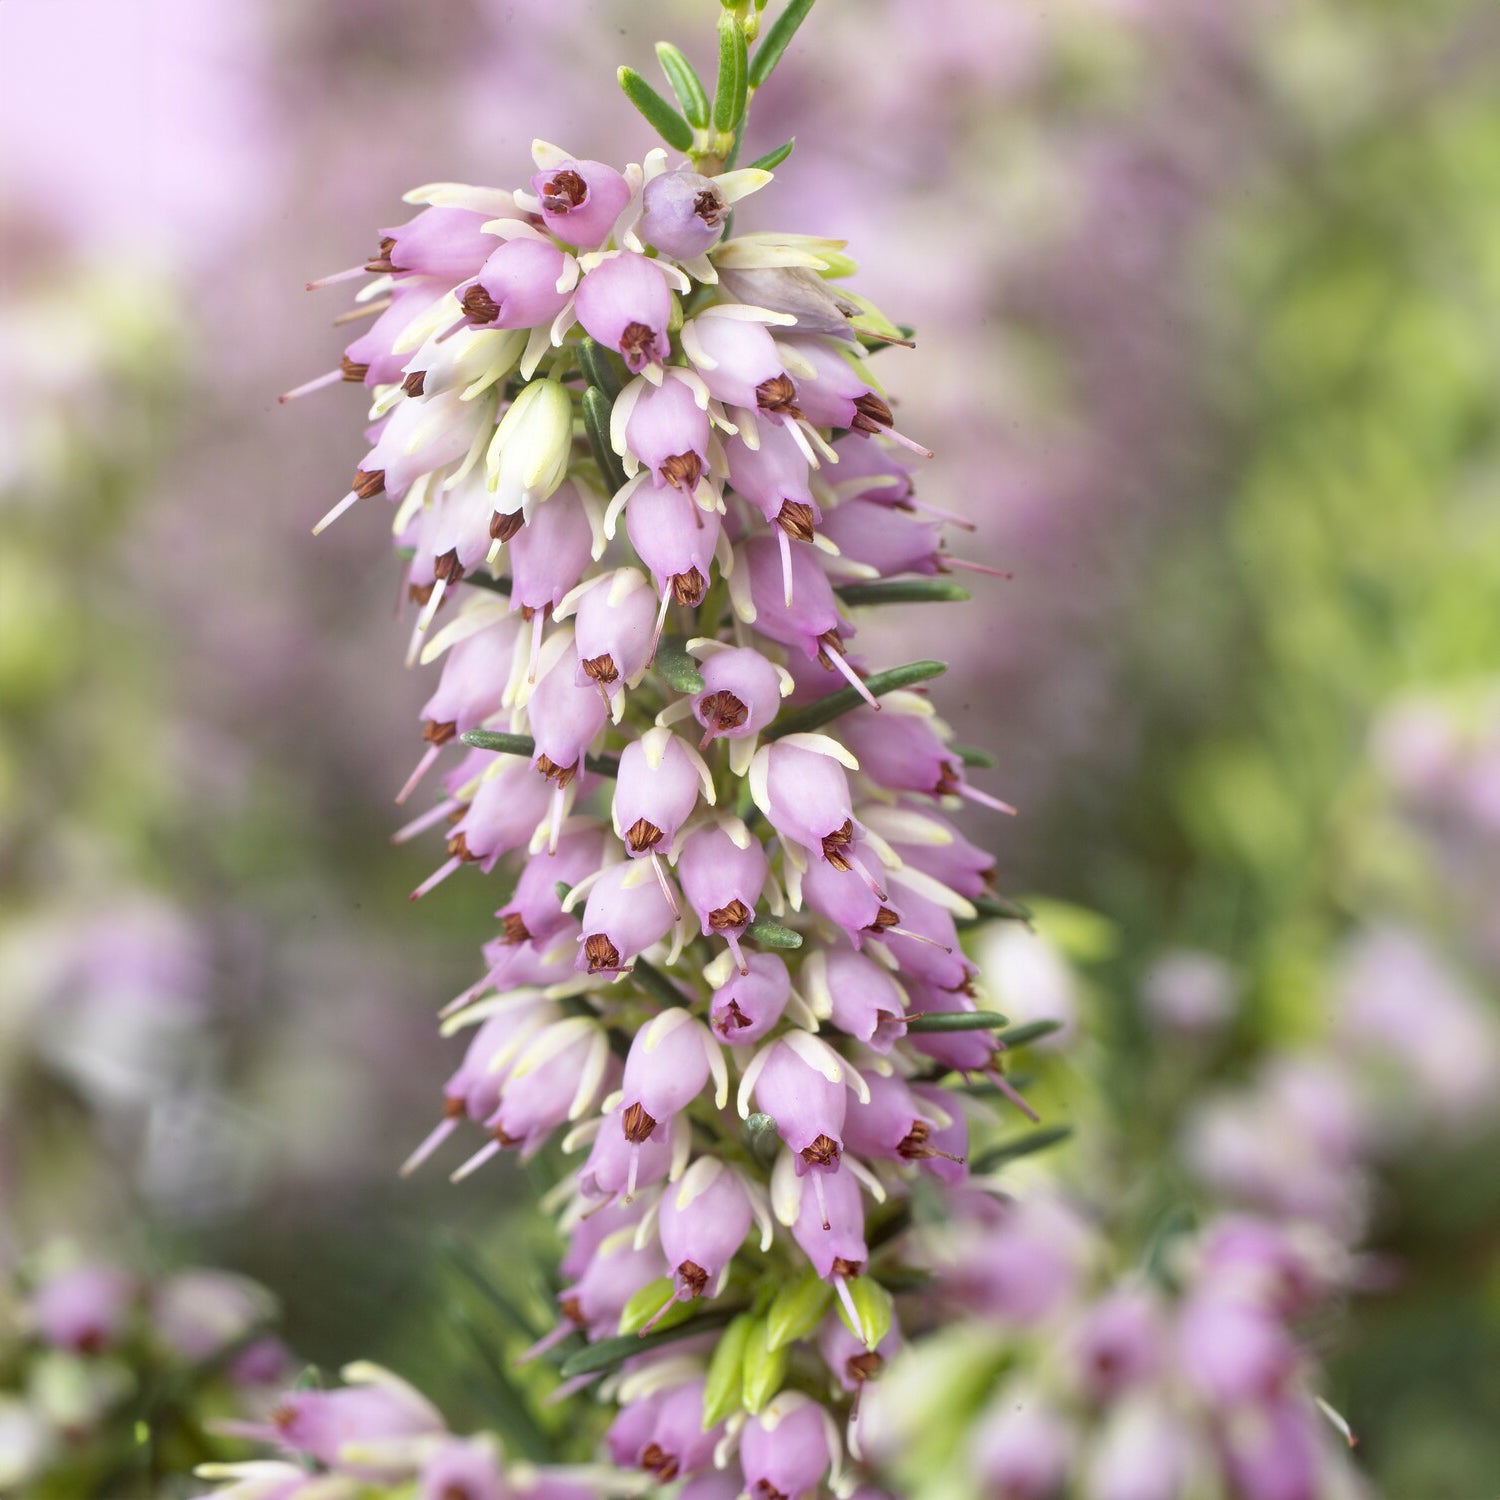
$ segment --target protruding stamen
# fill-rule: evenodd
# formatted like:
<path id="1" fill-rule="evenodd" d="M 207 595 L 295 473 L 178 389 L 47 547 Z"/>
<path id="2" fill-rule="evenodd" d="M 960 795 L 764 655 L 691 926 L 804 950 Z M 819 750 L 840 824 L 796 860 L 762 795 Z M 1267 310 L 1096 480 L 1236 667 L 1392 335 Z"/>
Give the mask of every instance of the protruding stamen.
<path id="1" fill-rule="evenodd" d="M 875 711 L 880 711 L 881 706 L 877 698 L 872 694 L 863 680 L 848 663 L 840 651 L 825 647 L 825 654 L 835 667 Z"/>
<path id="2" fill-rule="evenodd" d="M 1013 572 L 996 568 L 966 559 L 945 555 L 941 559 L 942 566 L 949 569 L 956 568 L 1012 582 L 1014 578 Z"/>
<path id="3" fill-rule="evenodd" d="M 815 1170 L 812 1173 L 813 1187 L 820 1216 L 821 1228 L 826 1232 L 831 1231 L 831 1223 L 826 1200 L 826 1196 L 821 1173 Z M 857 1328 L 858 1323 L 856 1318 L 855 1324 Z"/>
<path id="4" fill-rule="evenodd" d="M 937 941 L 937 940 L 898 925 L 882 925 L 879 930 L 882 936 L 886 935 L 903 937 L 937 948 L 946 953 L 952 953 L 952 948 Z"/>
<path id="5" fill-rule="evenodd" d="M 530 623 L 531 627 L 530 653 L 527 683 L 535 684 L 537 680 L 540 654 L 542 646 L 546 609 L 537 609 L 532 614 Z M 496 551 L 500 545 L 497 541 Z"/>
<path id="6" fill-rule="evenodd" d="M 362 278 L 367 274 L 365 264 L 361 264 L 335 272 L 305 283 L 305 289 L 309 291 L 319 290 L 328 286 Z"/>
<path id="7" fill-rule="evenodd" d="M 316 536 L 320 534 L 343 514 L 354 505 L 360 497 L 356 490 L 350 490 L 312 529 L 312 534 Z"/>
<path id="8" fill-rule="evenodd" d="M 1033 1123 L 1039 1123 L 1041 1117 L 996 1067 L 985 1071 L 999 1091 Z"/>
<path id="9" fill-rule="evenodd" d="M 457 1183 L 465 1179 L 500 1153 L 502 1147 L 499 1139 L 492 1139 L 450 1175 L 450 1182 Z"/>
<path id="10" fill-rule="evenodd" d="M 451 857 L 416 888 L 410 895 L 409 899 L 416 902 L 445 880 L 459 868 L 464 861 L 460 856 L 455 855 Z"/>
<path id="11" fill-rule="evenodd" d="M 455 1130 L 462 1116 L 461 1107 L 458 1115 L 446 1114 L 401 1166 L 398 1173 L 402 1177 L 409 1176 L 428 1160 Z"/>
<path id="12" fill-rule="evenodd" d="M 431 744 L 420 758 L 415 768 L 396 796 L 395 801 L 397 805 L 403 805 L 425 776 L 437 759 L 442 747 L 438 744 Z M 393 838 L 393 842 L 399 842 L 421 830 L 414 825 L 408 825 Z M 429 814 L 418 821 L 423 829 L 438 820 Z"/>
<path id="13" fill-rule="evenodd" d="M 784 589 L 784 604 L 790 609 L 793 604 L 793 578 L 790 537 L 785 529 L 779 526 L 775 528 L 779 545 Z"/>
<path id="14" fill-rule="evenodd" d="M 681 919 L 681 908 L 674 888 L 666 873 L 664 865 L 657 851 L 653 849 L 649 856 L 662 892 L 672 910 L 674 922 Z"/>
<path id="15" fill-rule="evenodd" d="M 278 401 L 283 404 L 300 398 L 343 381 L 344 377 L 342 369 L 338 368 L 325 373 L 289 390 L 278 397 Z"/>
<path id="16" fill-rule="evenodd" d="M 399 828 L 391 837 L 392 844 L 403 844 L 441 822 L 459 809 L 463 805 L 455 799 L 446 799 L 418 817 Z"/>
<path id="17" fill-rule="evenodd" d="M 991 795 L 983 792 L 964 781 L 960 781 L 956 788 L 959 795 L 993 810 L 1012 816 L 1017 815 L 1017 811 L 1014 807 Z"/>

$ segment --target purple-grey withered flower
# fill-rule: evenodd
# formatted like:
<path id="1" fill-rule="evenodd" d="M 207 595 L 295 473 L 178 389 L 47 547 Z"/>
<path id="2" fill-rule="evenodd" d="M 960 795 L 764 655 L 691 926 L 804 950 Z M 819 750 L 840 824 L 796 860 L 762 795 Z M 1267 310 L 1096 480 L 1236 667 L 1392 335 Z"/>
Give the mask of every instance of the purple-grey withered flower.
<path id="1" fill-rule="evenodd" d="M 645 185 L 642 197 L 642 213 L 635 229 L 641 239 L 664 254 L 678 260 L 689 260 L 707 251 L 721 239 L 731 208 L 716 180 L 688 169 L 661 173 Z"/>
<path id="2" fill-rule="evenodd" d="M 632 374 L 665 362 L 671 350 L 667 329 L 672 313 L 672 294 L 661 266 L 645 257 L 626 251 L 606 257 L 585 274 L 575 294 L 575 311 L 586 332 L 600 344 L 619 353 Z"/>

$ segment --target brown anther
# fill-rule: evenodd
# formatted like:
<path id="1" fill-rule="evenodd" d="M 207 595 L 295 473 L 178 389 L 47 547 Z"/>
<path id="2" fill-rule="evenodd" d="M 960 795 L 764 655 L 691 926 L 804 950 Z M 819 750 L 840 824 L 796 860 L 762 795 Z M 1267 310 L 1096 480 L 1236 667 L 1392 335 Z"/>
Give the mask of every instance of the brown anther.
<path id="1" fill-rule="evenodd" d="M 391 258 L 391 253 L 396 247 L 396 240 L 390 236 L 385 236 L 380 240 L 377 252 L 365 265 L 365 271 L 378 274 L 387 274 L 402 269 L 395 265 Z"/>
<path id="2" fill-rule="evenodd" d="M 731 999 L 728 1006 L 728 1014 L 721 1018 L 717 1024 L 720 1031 L 727 1036 L 731 1030 L 747 1028 L 753 1024 L 750 1018 L 745 1015 L 738 1005 L 737 1000 Z"/>
<path id="3" fill-rule="evenodd" d="M 617 949 L 605 934 L 592 934 L 584 942 L 584 952 L 591 973 L 606 970 L 617 970 L 620 965 L 620 956 Z"/>
<path id="4" fill-rule="evenodd" d="M 448 743 L 454 736 L 456 732 L 456 722 L 452 721 L 441 722 L 430 719 L 424 722 L 423 733 L 424 742 L 435 745 L 442 745 Z"/>
<path id="5" fill-rule="evenodd" d="M 606 652 L 595 657 L 582 660 L 580 664 L 589 680 L 599 683 L 608 684 L 618 681 L 619 673 L 610 653 Z"/>
<path id="6" fill-rule="evenodd" d="M 932 795 L 945 796 L 957 794 L 961 780 L 957 766 L 952 761 L 944 761 L 932 789 Z"/>
<path id="7" fill-rule="evenodd" d="M 814 534 L 814 518 L 812 508 L 805 503 L 787 500 L 782 507 L 776 518 L 777 523 L 792 539 L 804 542 L 812 542 Z"/>
<path id="8" fill-rule="evenodd" d="M 560 788 L 566 788 L 577 774 L 577 764 L 565 768 L 559 766 L 544 754 L 539 756 L 534 767 L 548 779 L 556 782 Z"/>
<path id="9" fill-rule="evenodd" d="M 893 415 L 888 405 L 872 392 L 868 392 L 853 401 L 857 412 L 850 425 L 853 429 L 869 434 L 877 433 L 892 426 Z"/>
<path id="10" fill-rule="evenodd" d="M 898 1154 L 904 1159 L 910 1161 L 928 1160 L 937 1157 L 958 1161 L 962 1160 L 929 1144 L 930 1127 L 926 1121 L 914 1120 L 911 1129 L 898 1145 Z"/>
<path id="11" fill-rule="evenodd" d="M 500 306 L 482 286 L 477 283 L 467 288 L 460 300 L 462 309 L 470 322 L 474 324 L 486 324 L 495 322 L 500 312 Z"/>
<path id="12" fill-rule="evenodd" d="M 789 1500 L 789 1497 L 779 1490 L 768 1480 L 763 1478 L 758 1480 L 750 1493 L 753 1500 Z"/>
<path id="13" fill-rule="evenodd" d="M 462 830 L 452 835 L 447 842 L 447 851 L 450 856 L 456 857 L 464 862 L 476 862 L 480 857 L 470 851 L 467 845 L 466 836 Z"/>
<path id="14" fill-rule="evenodd" d="M 550 213 L 564 214 L 580 206 L 587 197 L 587 184 L 579 173 L 571 169 L 563 169 L 543 183 L 539 197 L 543 209 Z"/>
<path id="15" fill-rule="evenodd" d="M 642 816 L 626 831 L 625 838 L 629 850 L 633 853 L 641 853 L 654 847 L 661 842 L 664 835 L 662 830 Z"/>
<path id="16" fill-rule="evenodd" d="M 422 584 L 413 583 L 408 585 L 407 595 L 409 602 L 420 605 L 425 605 L 430 598 L 434 587 L 432 583 Z"/>
<path id="17" fill-rule="evenodd" d="M 740 899 L 736 898 L 726 905 L 712 910 L 708 913 L 710 928 L 715 931 L 744 926 L 752 920 L 753 914 Z"/>
<path id="18" fill-rule="evenodd" d="M 703 470 L 702 461 L 696 452 L 687 452 L 665 457 L 660 467 L 661 477 L 675 489 L 693 491 L 701 478 Z"/>
<path id="19" fill-rule="evenodd" d="M 510 1135 L 502 1126 L 496 1125 L 492 1131 L 493 1138 L 503 1149 L 509 1149 L 523 1143 L 524 1137 Z"/>
<path id="20" fill-rule="evenodd" d="M 708 1279 L 708 1272 L 690 1260 L 684 1260 L 677 1268 L 677 1274 L 681 1279 L 690 1297 L 695 1298 L 702 1295 L 706 1287 Z"/>
<path id="21" fill-rule="evenodd" d="M 504 514 L 498 512 L 492 513 L 489 525 L 489 534 L 493 540 L 508 542 L 525 526 L 525 516 L 520 510 L 512 513 Z"/>
<path id="22" fill-rule="evenodd" d="M 799 1153 L 808 1166 L 836 1166 L 841 1158 L 841 1150 L 839 1144 L 826 1134 L 820 1134 Z"/>
<path id="23" fill-rule="evenodd" d="M 657 1123 L 655 1119 L 647 1113 L 638 1101 L 625 1107 L 622 1118 L 623 1132 L 628 1143 L 635 1144 L 642 1144 L 649 1138 Z"/>
<path id="24" fill-rule="evenodd" d="M 687 572 L 673 575 L 671 579 L 671 588 L 674 600 L 680 605 L 695 607 L 701 602 L 707 588 L 707 581 L 695 566 Z"/>
<path id="25" fill-rule="evenodd" d="M 359 363 L 352 360 L 346 354 L 341 357 L 340 365 L 342 379 L 347 382 L 354 383 L 362 383 L 368 375 L 369 367 L 368 363 Z"/>
<path id="26" fill-rule="evenodd" d="M 849 1379 L 858 1386 L 878 1377 L 882 1373 L 885 1361 L 876 1351 L 866 1351 L 849 1358 L 846 1362 L 846 1371 Z"/>
<path id="27" fill-rule="evenodd" d="M 420 397 L 424 394 L 425 384 L 425 371 L 420 370 L 408 374 L 402 384 L 403 392 L 410 397 Z"/>
<path id="28" fill-rule="evenodd" d="M 843 655 L 843 644 L 837 628 L 832 628 L 817 638 L 820 644 L 816 660 L 827 670 L 835 670 L 830 653 Z"/>
<path id="29" fill-rule="evenodd" d="M 852 864 L 843 851 L 851 845 L 853 838 L 853 827 L 851 819 L 846 819 L 841 827 L 823 837 L 821 843 L 823 856 L 832 867 L 842 872 L 852 869 Z"/>
<path id="30" fill-rule="evenodd" d="M 765 380 L 757 385 L 755 393 L 758 407 L 762 410 L 796 420 L 803 415 L 796 404 L 797 393 L 795 383 L 784 373 Z"/>
<path id="31" fill-rule="evenodd" d="M 443 1119 L 454 1119 L 461 1118 L 466 1112 L 464 1099 L 457 1097 L 445 1096 L 444 1100 Z"/>
<path id="32" fill-rule="evenodd" d="M 679 1461 L 676 1456 L 668 1453 L 656 1442 L 652 1441 L 643 1449 L 640 1461 L 640 1465 L 643 1470 L 654 1475 L 663 1484 L 671 1482 L 679 1473 Z"/>
<path id="33" fill-rule="evenodd" d="M 632 370 L 652 359 L 657 336 L 656 331 L 643 323 L 632 321 L 626 325 L 620 337 L 619 350 Z"/>
<path id="34" fill-rule="evenodd" d="M 899 924 L 899 916 L 891 909 L 882 905 L 878 910 L 874 921 L 866 926 L 865 930 L 878 933 Z"/>
<path id="35" fill-rule="evenodd" d="M 502 943 L 509 945 L 517 945 L 530 941 L 531 935 L 519 913 L 502 914 Z"/>
<path id="36" fill-rule="evenodd" d="M 288 1404 L 282 1403 L 274 1407 L 270 1414 L 269 1419 L 272 1425 L 281 1430 L 286 1430 L 295 1422 L 297 1414 L 295 1408 Z"/>
<path id="37" fill-rule="evenodd" d="M 465 1482 L 458 1480 L 454 1480 L 445 1484 L 443 1488 L 439 1493 L 438 1500 L 475 1500 L 475 1493 Z"/>
<path id="38" fill-rule="evenodd" d="M 385 478 L 384 470 L 368 471 L 357 469 L 350 487 L 359 499 L 368 499 L 384 490 Z"/>
<path id="39" fill-rule="evenodd" d="M 832 1274 L 852 1278 L 860 1276 L 863 1271 L 863 1262 L 857 1261 L 852 1261 L 842 1257 L 836 1257 L 832 1263 L 831 1270 Z"/>
<path id="40" fill-rule="evenodd" d="M 437 557 L 434 562 L 434 577 L 448 584 L 455 584 L 461 581 L 464 576 L 464 570 L 460 562 L 457 550 L 453 548 Z"/>
<path id="41" fill-rule="evenodd" d="M 711 735 L 716 731 L 721 733 L 744 725 L 748 719 L 748 708 L 739 698 L 726 690 L 720 690 L 699 699 L 697 707 Z"/>
<path id="42" fill-rule="evenodd" d="M 468 811 L 468 805 L 466 804 L 455 808 L 446 815 L 445 821 L 451 826 L 461 821 Z"/>
<path id="43" fill-rule="evenodd" d="M 582 1309 L 578 1296 L 568 1296 L 560 1301 L 559 1306 L 562 1313 L 572 1322 L 581 1326 L 587 1321 Z"/>
<path id="44" fill-rule="evenodd" d="M 718 190 L 712 187 L 706 187 L 695 196 L 693 208 L 694 213 L 707 227 L 718 227 L 724 220 L 727 214 L 727 207 Z"/>
<path id="45" fill-rule="evenodd" d="M 95 1355 L 101 1352 L 107 1345 L 106 1331 L 101 1328 L 95 1327 L 81 1331 L 72 1342 L 73 1349 L 80 1354 Z"/>

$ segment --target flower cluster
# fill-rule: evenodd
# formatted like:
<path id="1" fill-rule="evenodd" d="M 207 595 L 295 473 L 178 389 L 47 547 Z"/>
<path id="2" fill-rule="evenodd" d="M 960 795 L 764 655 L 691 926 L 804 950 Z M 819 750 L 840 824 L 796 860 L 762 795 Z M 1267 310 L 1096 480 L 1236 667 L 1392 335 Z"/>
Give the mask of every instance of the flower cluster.
<path id="1" fill-rule="evenodd" d="M 418 898 L 468 865 L 513 877 L 482 978 L 445 1011 L 448 1030 L 473 1029 L 435 1129 L 406 1164 L 412 1171 L 462 1128 L 485 1134 L 455 1180 L 511 1148 L 529 1158 L 554 1139 L 583 1158 L 551 1198 L 569 1238 L 557 1328 L 538 1354 L 583 1337 L 596 1347 L 562 1366 L 583 1384 L 600 1374 L 622 1409 L 607 1438 L 614 1462 L 708 1496 L 785 1500 L 857 1484 L 859 1392 L 901 1337 L 894 1314 L 913 1181 L 961 1183 L 970 1129 L 994 1112 L 942 1084 L 954 1072 L 1030 1114 L 1003 1070 L 1004 1019 L 981 1009 L 959 927 L 1016 911 L 988 894 L 995 866 L 952 821 L 964 798 L 1008 810 L 979 788 L 919 684 L 943 669 L 926 660 L 873 673 L 852 646 L 863 610 L 886 601 L 959 597 L 937 518 L 916 499 L 913 463 L 927 451 L 897 431 L 869 356 L 907 336 L 837 280 L 854 269 L 839 242 L 777 232 L 730 234 L 734 206 L 772 182 L 763 166 L 725 172 L 706 150 L 675 166 L 660 149 L 622 171 L 539 142 L 525 188 L 434 185 L 408 195 L 421 211 L 385 233 L 368 264 L 328 279 L 374 276 L 358 297 L 376 321 L 315 386 L 358 382 L 372 392 L 370 446 L 348 491 L 321 524 L 386 497 L 416 614 L 410 658 L 444 665 L 421 716 L 425 748 L 400 801 L 440 765 L 445 795 L 397 836 L 444 828 L 447 858 L 412 893 Z"/>
<path id="2" fill-rule="evenodd" d="M 260 1286 L 220 1270 L 190 1269 L 151 1279 L 112 1261 L 89 1261 L 67 1246 L 43 1254 L 0 1294 L 0 1490 L 9 1495 L 118 1493 L 128 1484 L 140 1461 L 139 1427 L 143 1425 L 165 1466 L 185 1468 L 214 1445 L 205 1433 L 208 1419 L 232 1410 L 254 1417 L 291 1373 L 289 1353 L 269 1329 L 275 1304 Z"/>

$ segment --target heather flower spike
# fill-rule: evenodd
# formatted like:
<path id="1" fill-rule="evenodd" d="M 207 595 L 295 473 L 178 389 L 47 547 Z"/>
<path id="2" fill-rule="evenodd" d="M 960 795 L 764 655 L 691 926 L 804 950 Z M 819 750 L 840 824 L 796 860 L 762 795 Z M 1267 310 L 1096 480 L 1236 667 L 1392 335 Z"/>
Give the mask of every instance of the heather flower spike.
<path id="1" fill-rule="evenodd" d="M 558 1327 L 533 1353 L 579 1329 L 599 1360 L 566 1377 L 620 1407 L 605 1445 L 614 1464 L 700 1500 L 879 1494 L 861 1461 L 854 1405 L 901 1339 L 898 1299 L 916 1252 L 896 1223 L 920 1173 L 937 1193 L 966 1193 L 967 1159 L 1020 1100 L 971 1101 L 948 1086 L 954 1074 L 1000 1075 L 994 1035 L 947 1024 L 985 1006 L 958 927 L 986 919 L 994 863 L 965 837 L 963 800 L 1004 805 L 973 785 L 928 699 L 849 653 L 855 629 L 839 590 L 928 578 L 951 565 L 942 540 L 951 513 L 926 501 L 925 447 L 895 430 L 885 383 L 901 378 L 889 323 L 840 283 L 854 270 L 841 242 L 783 230 L 736 234 L 734 207 L 753 192 L 764 219 L 776 214 L 775 176 L 763 166 L 731 170 L 748 105 L 811 7 L 793 0 L 763 26 L 760 4 L 720 8 L 718 80 L 709 88 L 675 48 L 658 49 L 675 104 L 627 69 L 621 86 L 664 141 L 630 162 L 594 162 L 542 141 L 504 189 L 441 185 L 418 190 L 416 217 L 383 237 L 368 268 L 389 303 L 317 385 L 360 384 L 374 423 L 352 485 L 327 518 L 388 502 L 414 618 L 411 659 L 438 673 L 420 715 L 424 755 L 402 798 L 454 745 L 439 801 L 398 833 L 402 841 L 441 831 L 447 855 L 414 894 L 425 894 L 467 863 L 508 878 L 481 978 L 444 1010 L 444 1030 L 468 1037 L 435 1126 L 404 1170 L 466 1137 L 460 1180 L 508 1148 L 530 1155 L 560 1136 L 571 1170 L 547 1200 L 567 1236 Z M 489 1455 L 434 1437 L 420 1482 L 487 1492 Z M 674 1349 L 680 1303 L 723 1303 L 712 1330 Z M 311 1401 L 295 1408 L 298 1436 L 337 1459 L 313 1419 L 366 1409 Z M 802 1286 L 811 1315 L 779 1322 L 795 1361 L 756 1323 Z M 1189 1328 L 1185 1350 L 1221 1385 L 1273 1367 L 1208 1368 Z M 1208 1330 L 1245 1316 L 1237 1305 L 1204 1304 L 1197 1321 Z M 613 1343 L 623 1325 L 650 1340 L 627 1359 Z M 426 1422 L 401 1405 L 391 1430 Z"/>

